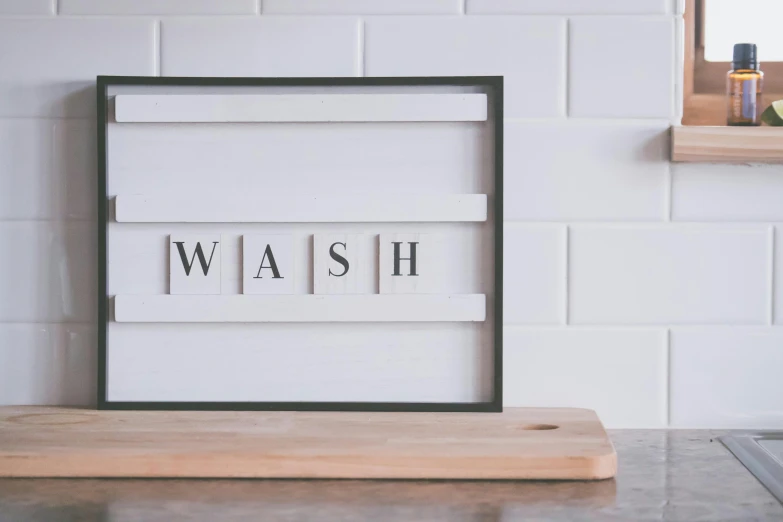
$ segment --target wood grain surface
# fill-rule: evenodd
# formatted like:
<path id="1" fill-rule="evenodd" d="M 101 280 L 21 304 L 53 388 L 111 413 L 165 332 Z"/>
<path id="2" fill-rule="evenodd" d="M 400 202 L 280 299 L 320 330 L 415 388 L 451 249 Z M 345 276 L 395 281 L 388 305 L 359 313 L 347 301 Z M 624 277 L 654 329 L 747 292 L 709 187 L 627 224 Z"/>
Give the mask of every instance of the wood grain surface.
<path id="1" fill-rule="evenodd" d="M 380 479 L 605 479 L 616 475 L 616 453 L 596 414 L 592 410 L 557 408 L 511 408 L 502 413 L 375 413 L 102 411 L 43 407 L 1 407 L 0 412 L 0 477 L 142 477 L 215 478 L 357 478 Z"/>
<path id="2" fill-rule="evenodd" d="M 684 126 L 674 126 L 672 130 L 672 160 L 678 162 L 755 163 L 753 162 L 776 163 L 783 163 L 783 129 L 775 127 L 744 127 L 714 126 L 710 127 Z"/>

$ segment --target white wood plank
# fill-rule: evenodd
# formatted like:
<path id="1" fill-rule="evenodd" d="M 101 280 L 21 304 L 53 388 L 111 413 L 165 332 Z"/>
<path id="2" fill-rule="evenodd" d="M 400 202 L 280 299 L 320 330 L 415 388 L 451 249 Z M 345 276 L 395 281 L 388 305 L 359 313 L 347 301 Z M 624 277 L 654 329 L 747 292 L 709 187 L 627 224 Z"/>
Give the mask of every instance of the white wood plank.
<path id="1" fill-rule="evenodd" d="M 487 324 L 475 322 L 408 323 L 197 323 L 181 324 L 112 322 L 108 324 L 110 354 L 107 361 L 109 399 L 121 401 L 307 401 L 428 402 L 476 402 L 491 400 L 492 364 L 476 364 L 484 359 L 493 341 Z M 51 350 L 51 357 L 62 357 L 63 352 Z M 187 371 L 183 371 L 183 361 L 187 361 Z"/>
<path id="2" fill-rule="evenodd" d="M 337 195 L 291 195 L 269 193 L 265 194 L 253 194 L 219 195 L 192 197 L 180 195 L 118 195 L 115 200 L 117 222 L 179 223 L 202 222 L 242 223 L 271 222 L 277 223 L 358 222 L 482 222 L 487 220 L 487 196 L 483 194 L 447 194 L 359 195 L 355 194 Z"/>
<path id="3" fill-rule="evenodd" d="M 336 122 L 453 121 L 487 121 L 487 95 L 479 93 L 443 93 L 439 94 L 283 94 L 249 95 L 238 94 L 226 95 L 117 95 L 115 99 L 115 118 L 117 122 Z"/>
<path id="4" fill-rule="evenodd" d="M 149 195 L 180 191 L 207 196 L 240 192 L 264 195 L 274 188 L 275 194 L 320 195 L 349 192 L 372 195 L 408 193 L 421 194 L 455 194 L 488 193 L 494 186 L 488 176 L 491 168 L 488 146 L 492 139 L 490 126 L 480 122 L 443 122 L 439 123 L 393 122 L 387 123 L 304 124 L 282 127 L 275 124 L 119 124 L 109 123 L 109 195 Z"/>
<path id="5" fill-rule="evenodd" d="M 115 318 L 116 322 L 225 322 L 240 323 L 263 322 L 459 322 L 484 321 L 486 317 L 486 299 L 484 294 L 446 295 L 374 295 L 217 295 L 184 296 L 180 295 L 119 295 L 114 298 Z"/>

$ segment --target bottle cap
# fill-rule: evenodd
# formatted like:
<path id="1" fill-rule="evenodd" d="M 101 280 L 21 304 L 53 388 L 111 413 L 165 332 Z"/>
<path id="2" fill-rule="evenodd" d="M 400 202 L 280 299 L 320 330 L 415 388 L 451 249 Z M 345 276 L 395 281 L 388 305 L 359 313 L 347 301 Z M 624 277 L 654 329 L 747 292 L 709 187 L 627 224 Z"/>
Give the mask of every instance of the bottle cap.
<path id="1" fill-rule="evenodd" d="M 757 48 L 756 44 L 748 43 L 739 43 L 734 45 L 733 52 L 733 59 L 732 68 L 736 70 L 739 69 L 749 69 L 758 70 Z"/>

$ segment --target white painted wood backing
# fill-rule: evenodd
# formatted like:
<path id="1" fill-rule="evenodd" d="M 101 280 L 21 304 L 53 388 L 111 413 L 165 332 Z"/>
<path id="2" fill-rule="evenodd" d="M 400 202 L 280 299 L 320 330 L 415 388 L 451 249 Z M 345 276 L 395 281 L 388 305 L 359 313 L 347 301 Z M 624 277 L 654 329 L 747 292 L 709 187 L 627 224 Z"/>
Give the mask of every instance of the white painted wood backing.
<path id="1" fill-rule="evenodd" d="M 486 317 L 486 298 L 484 294 L 448 295 L 372 295 L 218 295 L 119 295 L 114 297 L 115 317 L 116 322 L 180 323 L 203 322 L 232 323 L 265 322 L 457 322 L 484 321 Z"/>
<path id="2" fill-rule="evenodd" d="M 485 122 L 394 123 L 228 124 L 214 123 L 192 124 L 125 124 L 109 123 L 108 196 L 168 194 L 183 191 L 190 195 L 227 197 L 239 192 L 261 196 L 272 191 L 276 194 L 344 195 L 348 193 L 386 195 L 426 194 L 439 196 L 450 194 L 493 194 L 492 164 L 490 126 Z"/>
<path id="3" fill-rule="evenodd" d="M 434 322 L 184 323 L 108 322 L 108 399 L 135 401 L 319 401 L 466 402 L 491 400 L 492 368 L 492 305 L 487 306 L 484 322 Z M 438 201 L 455 195 L 490 199 L 494 193 L 491 121 L 296 123 L 264 123 L 128 124 L 111 121 L 108 126 L 108 193 L 122 218 L 124 197 L 160 197 L 177 191 L 198 198 L 231 198 L 238 192 L 259 202 L 271 194 L 305 194 L 334 197 L 337 202 L 369 194 L 386 201 L 425 196 Z M 294 297 L 313 295 L 313 234 L 362 234 L 361 253 L 367 260 L 367 274 L 358 283 L 362 294 L 378 294 L 378 235 L 384 233 L 430 233 L 444 236 L 444 257 L 451 261 L 443 266 L 438 294 L 485 294 L 491 303 L 493 288 L 493 214 L 484 202 L 485 215 L 474 221 L 369 222 L 108 222 L 108 295 L 112 296 L 168 294 L 168 235 L 214 233 L 222 235 L 221 297 L 242 296 L 242 234 L 292 234 L 294 251 Z M 195 91 L 170 88 L 149 89 L 133 86 L 109 95 L 182 93 Z M 237 94 L 232 89 L 210 88 L 209 93 Z M 295 201 L 291 206 L 306 207 L 312 203 Z M 425 87 L 405 92 L 432 92 Z M 248 95 L 269 91 L 247 89 Z M 375 88 L 357 92 L 378 93 Z"/>
<path id="4" fill-rule="evenodd" d="M 407 121 L 420 122 L 443 121 L 487 121 L 487 95 L 482 93 L 392 94 L 379 94 L 263 94 L 259 95 L 237 94 L 220 95 L 216 94 L 116 95 L 115 100 L 115 117 L 117 122 L 191 123 L 196 122 L 392 122 Z"/>
<path id="5" fill-rule="evenodd" d="M 182 324 L 122 323 L 110 322 L 108 335 L 111 351 L 107 361 L 110 401 L 311 401 L 428 402 L 485 401 L 491 399 L 491 341 L 487 334 L 492 324 L 471 322 L 449 323 L 235 323 L 228 324 L 198 323 Z"/>
<path id="6" fill-rule="evenodd" d="M 180 194 L 132 195 L 119 195 L 115 197 L 116 218 L 118 222 L 186 223 L 191 222 L 253 223 L 258 222 L 274 223 L 355 222 L 474 222 L 487 221 L 487 196 L 483 194 L 327 194 L 323 195 L 279 194 L 268 192 L 261 194 L 209 194 L 187 195 Z"/>

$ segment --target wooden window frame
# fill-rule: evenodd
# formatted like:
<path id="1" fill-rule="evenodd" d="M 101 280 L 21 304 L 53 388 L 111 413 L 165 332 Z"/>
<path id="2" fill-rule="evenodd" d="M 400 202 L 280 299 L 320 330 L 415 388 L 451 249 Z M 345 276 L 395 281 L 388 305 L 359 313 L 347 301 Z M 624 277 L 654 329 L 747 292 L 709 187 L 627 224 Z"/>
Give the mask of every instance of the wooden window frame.
<path id="1" fill-rule="evenodd" d="M 705 2 L 710 0 L 686 0 L 684 19 L 685 40 L 683 98 L 684 96 L 682 125 L 726 125 L 726 117 L 725 82 L 726 74 L 731 68 L 731 62 L 709 62 L 704 59 L 704 38 Z M 764 108 L 774 100 L 783 99 L 783 62 L 767 62 L 761 64 L 761 69 L 764 73 L 764 92 L 762 101 Z"/>

